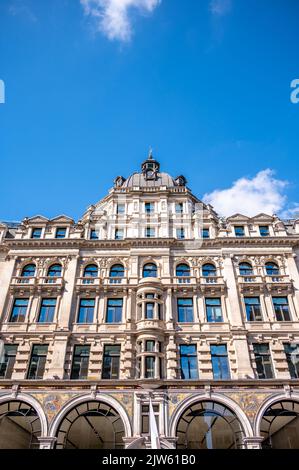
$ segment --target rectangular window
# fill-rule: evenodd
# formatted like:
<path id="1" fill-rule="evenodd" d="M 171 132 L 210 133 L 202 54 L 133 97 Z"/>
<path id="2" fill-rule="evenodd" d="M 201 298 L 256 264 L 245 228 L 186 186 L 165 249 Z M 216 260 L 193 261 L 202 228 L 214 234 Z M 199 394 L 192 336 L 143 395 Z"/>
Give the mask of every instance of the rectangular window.
<path id="1" fill-rule="evenodd" d="M 27 377 L 27 379 L 34 380 L 39 380 L 43 379 L 48 350 L 48 345 L 33 345 L 28 372 Z"/>
<path id="2" fill-rule="evenodd" d="M 147 238 L 154 238 L 155 236 L 155 229 L 151 227 L 146 227 L 145 232 L 146 239 Z"/>
<path id="3" fill-rule="evenodd" d="M 57 227 L 56 232 L 55 238 L 60 239 L 62 239 L 66 237 L 66 228 L 58 228 Z"/>
<path id="4" fill-rule="evenodd" d="M 54 318 L 55 311 L 56 305 L 56 299 L 43 298 L 41 303 L 38 321 L 40 323 L 52 323 Z"/>
<path id="5" fill-rule="evenodd" d="M 4 353 L 2 359 L 0 356 L 0 379 L 11 379 L 14 367 L 16 356 L 18 345 L 4 345 Z"/>
<path id="6" fill-rule="evenodd" d="M 102 378 L 105 379 L 119 379 L 120 359 L 120 345 L 105 345 L 104 350 L 103 369 Z"/>
<path id="7" fill-rule="evenodd" d="M 175 206 L 175 212 L 178 214 L 182 214 L 183 212 L 183 203 L 176 203 Z"/>
<path id="8" fill-rule="evenodd" d="M 235 236 L 238 237 L 244 237 L 245 235 L 245 231 L 244 226 L 235 226 L 234 228 L 235 232 Z"/>
<path id="9" fill-rule="evenodd" d="M 90 238 L 91 240 L 95 240 L 99 239 L 99 231 L 92 229 L 90 233 Z"/>
<path id="10" fill-rule="evenodd" d="M 246 315 L 247 321 L 253 322 L 262 321 L 262 315 L 261 311 L 260 298 L 258 297 L 245 297 L 244 299 L 246 311 Z"/>
<path id="11" fill-rule="evenodd" d="M 266 237 L 270 235 L 269 228 L 269 226 L 259 226 L 260 235 L 263 237 Z"/>
<path id="12" fill-rule="evenodd" d="M 145 306 L 145 318 L 148 319 L 153 319 L 154 317 L 154 308 L 155 304 L 153 303 L 146 303 Z"/>
<path id="13" fill-rule="evenodd" d="M 193 306 L 193 299 L 191 298 L 182 298 L 177 300 L 178 316 L 178 322 L 183 323 L 191 323 L 194 321 Z"/>
<path id="14" fill-rule="evenodd" d="M 181 378 L 184 379 L 198 379 L 198 375 L 197 354 L 197 349 L 196 345 L 180 345 L 180 356 Z"/>
<path id="15" fill-rule="evenodd" d="M 256 365 L 258 376 L 259 379 L 269 379 L 274 378 L 273 368 L 272 365 L 271 356 L 269 348 L 269 344 L 263 343 L 265 344 L 253 344 L 254 353 L 255 357 Z"/>
<path id="16" fill-rule="evenodd" d="M 15 299 L 10 319 L 10 323 L 11 322 L 21 323 L 25 321 L 29 300 L 29 298 L 25 299 L 21 298 L 23 299 Z"/>
<path id="17" fill-rule="evenodd" d="M 89 362 L 90 350 L 90 345 L 75 345 L 74 350 L 72 366 L 71 375 L 70 379 L 79 380 L 83 380 L 87 379 L 88 375 Z"/>
<path id="18" fill-rule="evenodd" d="M 283 322 L 284 321 L 291 321 L 289 307 L 288 301 L 287 297 L 272 297 L 273 304 L 277 321 Z"/>
<path id="19" fill-rule="evenodd" d="M 122 215 L 125 214 L 125 204 L 117 204 L 117 213 L 118 215 Z"/>
<path id="20" fill-rule="evenodd" d="M 40 239 L 41 237 L 42 232 L 42 228 L 34 228 L 32 231 L 31 238 L 34 239 Z"/>
<path id="21" fill-rule="evenodd" d="M 124 230 L 122 229 L 115 229 L 115 240 L 123 240 L 124 236 Z"/>
<path id="22" fill-rule="evenodd" d="M 184 228 L 178 228 L 180 229 L 176 229 L 176 234 L 178 239 L 185 239 L 185 232 Z"/>
<path id="23" fill-rule="evenodd" d="M 122 321 L 122 315 L 123 299 L 108 299 L 107 305 L 106 322 L 109 323 L 121 323 Z"/>
<path id="24" fill-rule="evenodd" d="M 219 298 L 206 298 L 205 300 L 206 308 L 206 312 L 207 322 L 214 323 L 223 322 L 222 310 L 221 303 L 221 299 Z"/>
<path id="25" fill-rule="evenodd" d="M 298 379 L 299 377 L 299 346 L 298 344 L 294 344 L 284 343 L 284 349 L 286 356 L 290 375 L 292 379 Z"/>
<path id="26" fill-rule="evenodd" d="M 152 356 L 145 356 L 145 378 L 149 378 L 151 379 L 155 377 L 155 362 L 156 358 Z"/>
<path id="27" fill-rule="evenodd" d="M 146 214 L 150 214 L 154 213 L 154 203 L 148 203 L 150 202 L 146 203 L 145 204 L 145 210 Z"/>
<path id="28" fill-rule="evenodd" d="M 142 421 L 141 428 L 141 433 L 144 434 L 148 434 L 149 432 L 149 405 L 142 405 L 141 412 L 142 416 L 141 423 Z M 159 405 L 157 405 L 153 404 L 153 410 L 157 426 L 158 431 L 159 429 Z"/>
<path id="29" fill-rule="evenodd" d="M 145 344 L 145 348 L 146 352 L 154 352 L 155 350 L 155 342 L 150 340 L 147 340 Z"/>
<path id="30" fill-rule="evenodd" d="M 89 323 L 93 323 L 94 316 L 95 300 L 96 299 L 80 299 L 78 317 L 77 323 L 84 323 L 88 324 Z"/>
<path id="31" fill-rule="evenodd" d="M 208 228 L 204 228 L 203 230 L 202 228 L 202 238 L 205 239 L 209 239 L 210 237 L 210 230 Z"/>
<path id="32" fill-rule="evenodd" d="M 215 380 L 225 380 L 230 379 L 229 361 L 228 360 L 227 345 L 211 345 L 211 356 L 213 372 L 213 376 Z"/>

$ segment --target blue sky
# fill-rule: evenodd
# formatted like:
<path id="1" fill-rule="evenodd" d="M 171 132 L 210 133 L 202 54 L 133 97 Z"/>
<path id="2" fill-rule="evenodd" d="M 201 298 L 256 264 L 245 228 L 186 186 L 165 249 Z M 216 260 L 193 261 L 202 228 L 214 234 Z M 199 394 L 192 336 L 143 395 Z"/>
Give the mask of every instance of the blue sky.
<path id="1" fill-rule="evenodd" d="M 214 204 L 217 211 L 228 214 L 239 211 L 256 213 L 265 210 L 291 216 L 299 212 L 298 153 L 299 104 L 290 102 L 290 82 L 299 77 L 299 0 L 17 0 L 0 0 L 0 77 L 6 85 L 6 103 L 0 105 L 0 158 L 1 162 L 0 207 L 0 220 L 17 220 L 40 213 L 50 218 L 63 213 L 78 219 L 89 205 L 104 197 L 117 175 L 127 176 L 138 168 L 152 146 L 163 170 L 173 175 L 184 174 L 194 194 Z"/>

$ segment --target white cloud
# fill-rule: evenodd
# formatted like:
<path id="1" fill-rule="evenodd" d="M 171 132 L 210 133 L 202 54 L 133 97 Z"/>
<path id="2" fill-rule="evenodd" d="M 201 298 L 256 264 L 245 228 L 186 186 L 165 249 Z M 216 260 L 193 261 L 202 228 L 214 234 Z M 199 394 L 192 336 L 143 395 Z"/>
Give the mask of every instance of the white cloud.
<path id="1" fill-rule="evenodd" d="M 266 169 L 256 174 L 252 179 L 244 177 L 234 182 L 230 188 L 221 190 L 216 190 L 209 194 L 205 194 L 203 198 L 204 202 L 211 204 L 220 215 L 225 216 L 230 216 L 236 213 L 240 213 L 249 216 L 254 216 L 260 213 L 265 213 L 270 215 L 279 214 L 284 218 L 295 217 L 296 211 L 298 214 L 299 208 L 299 204 L 294 203 L 290 207 L 287 203 L 287 197 L 283 192 L 289 182 L 274 178 L 274 172 L 270 169 Z"/>
<path id="2" fill-rule="evenodd" d="M 210 10 L 213 15 L 218 16 L 223 16 L 227 14 L 231 11 L 232 5 L 232 0 L 211 0 L 210 3 Z"/>
<path id="3" fill-rule="evenodd" d="M 160 4 L 161 0 L 80 0 L 84 10 L 85 14 L 91 16 L 95 20 L 96 28 L 97 30 L 102 32 L 111 40 L 129 41 L 132 35 L 132 28 L 130 14 L 130 10 L 134 8 L 138 10 L 142 13 L 150 13 Z"/>

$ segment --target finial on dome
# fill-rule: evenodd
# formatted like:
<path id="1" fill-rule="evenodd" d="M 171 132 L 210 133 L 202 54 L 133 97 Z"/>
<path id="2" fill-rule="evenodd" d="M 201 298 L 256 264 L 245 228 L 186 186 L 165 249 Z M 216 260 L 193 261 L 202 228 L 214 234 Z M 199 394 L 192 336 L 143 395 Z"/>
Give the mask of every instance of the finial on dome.
<path id="1" fill-rule="evenodd" d="M 153 160 L 153 150 L 151 146 L 150 145 L 148 159 L 151 160 Z"/>

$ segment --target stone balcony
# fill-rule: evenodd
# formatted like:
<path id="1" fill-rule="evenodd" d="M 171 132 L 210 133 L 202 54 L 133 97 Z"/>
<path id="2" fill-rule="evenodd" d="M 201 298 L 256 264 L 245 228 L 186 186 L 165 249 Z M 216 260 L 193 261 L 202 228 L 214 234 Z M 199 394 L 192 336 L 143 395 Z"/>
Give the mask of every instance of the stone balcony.
<path id="1" fill-rule="evenodd" d="M 264 291 L 264 281 L 262 276 L 254 275 L 245 275 L 243 276 L 238 276 L 237 280 L 238 284 L 239 290 L 242 293 L 256 293 L 260 292 L 260 293 Z"/>
<path id="2" fill-rule="evenodd" d="M 51 294 L 61 294 L 63 290 L 65 283 L 64 279 L 61 277 L 22 277 L 12 277 L 10 288 L 10 292 L 14 294 L 18 293 L 27 292 L 31 294 L 35 293 L 39 294 L 43 292 Z"/>
<path id="3" fill-rule="evenodd" d="M 144 320 L 140 320 L 136 322 L 136 327 L 138 332 L 158 330 L 164 331 L 166 328 L 165 323 L 163 320 L 155 319 L 146 319 Z"/>
<path id="4" fill-rule="evenodd" d="M 87 294 L 92 292 L 99 293 L 102 285 L 102 279 L 99 277 L 78 277 L 76 281 L 76 286 L 75 288 L 77 293 L 83 293 Z"/>
<path id="5" fill-rule="evenodd" d="M 293 284 L 293 282 L 288 275 L 275 275 L 273 276 L 265 276 L 264 280 L 266 287 L 267 290 L 272 293 L 279 294 L 285 294 L 292 293 L 294 289 Z"/>

